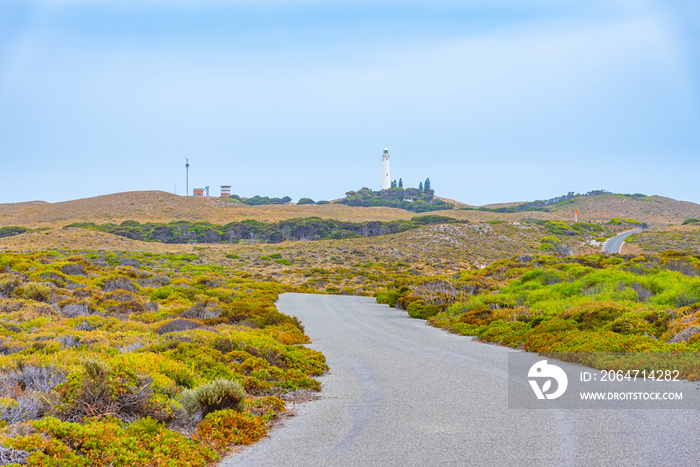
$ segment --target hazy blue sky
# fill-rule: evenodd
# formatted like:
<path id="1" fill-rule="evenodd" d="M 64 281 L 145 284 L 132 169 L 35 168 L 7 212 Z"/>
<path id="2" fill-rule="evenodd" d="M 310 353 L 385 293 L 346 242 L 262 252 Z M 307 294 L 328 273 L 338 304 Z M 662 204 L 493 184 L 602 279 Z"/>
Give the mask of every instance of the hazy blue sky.
<path id="1" fill-rule="evenodd" d="M 210 185 L 215 196 L 224 183 L 240 196 L 267 195 L 332 199 L 364 186 L 379 190 L 382 148 L 389 146 L 393 177 L 412 187 L 429 176 L 437 194 L 473 204 L 540 199 L 601 188 L 624 193 L 641 192 L 700 202 L 700 3 L 695 0 L 353 0 L 112 0 L 0 0 L 0 203 L 33 200 L 59 201 L 123 191 L 154 190 L 185 192 L 185 156 L 190 160 L 190 187 Z"/>

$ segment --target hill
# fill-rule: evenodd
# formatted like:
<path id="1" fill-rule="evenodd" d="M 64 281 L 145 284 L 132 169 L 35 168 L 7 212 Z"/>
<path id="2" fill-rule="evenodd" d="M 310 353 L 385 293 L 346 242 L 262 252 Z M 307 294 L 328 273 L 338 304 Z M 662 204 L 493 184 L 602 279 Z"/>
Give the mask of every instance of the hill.
<path id="1" fill-rule="evenodd" d="M 398 209 L 378 207 L 358 209 L 342 205 L 274 205 L 252 206 L 223 202 L 217 198 L 201 197 L 184 197 L 158 191 L 120 193 L 56 203 L 32 203 L 0 204 L 0 226 L 17 225 L 34 228 L 43 227 L 59 227 L 73 222 L 120 223 L 126 220 L 135 220 L 141 222 L 169 222 L 181 220 L 200 221 L 222 224 L 237 220 L 254 219 L 262 221 L 273 222 L 293 218 L 299 218 L 316 216 L 344 221 L 359 222 L 374 220 L 390 221 L 395 220 L 408 220 L 416 214 Z"/>
<path id="2" fill-rule="evenodd" d="M 252 219 L 265 222 L 275 222 L 296 218 L 317 217 L 347 222 L 353 222 L 411 220 L 416 214 L 407 210 L 390 207 L 359 207 L 340 204 L 308 205 L 274 205 L 252 206 L 227 202 L 212 197 L 184 197 L 158 191 L 120 193 L 56 203 L 32 202 L 9 204 L 0 204 L 0 226 L 21 226 L 30 228 L 61 227 L 74 222 L 119 223 L 128 220 L 143 222 L 203 221 L 222 225 L 231 222 Z M 636 219 L 652 226 L 662 226 L 681 223 L 686 219 L 700 217 L 700 205 L 659 196 L 632 197 L 613 194 L 577 197 L 564 203 L 548 206 L 547 211 L 495 212 L 503 208 L 512 208 L 522 203 L 507 203 L 462 209 L 466 204 L 448 201 L 459 208 L 434 211 L 430 213 L 473 222 L 486 222 L 494 220 L 513 222 L 530 219 L 574 221 L 574 209 L 579 211 L 578 217 L 580 221 L 600 223 L 615 217 Z"/>

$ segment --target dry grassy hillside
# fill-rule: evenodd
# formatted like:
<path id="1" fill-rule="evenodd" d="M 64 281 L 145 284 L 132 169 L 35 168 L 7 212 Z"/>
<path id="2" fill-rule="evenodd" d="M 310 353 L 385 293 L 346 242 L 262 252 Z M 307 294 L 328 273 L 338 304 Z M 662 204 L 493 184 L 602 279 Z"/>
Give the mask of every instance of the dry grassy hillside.
<path id="1" fill-rule="evenodd" d="M 384 207 L 352 207 L 340 204 L 316 205 L 275 205 L 251 206 L 236 204 L 210 197 L 184 197 L 158 191 L 120 193 L 57 203 L 36 202 L 9 204 L 0 204 L 0 226 L 18 225 L 31 228 L 46 227 L 60 227 L 74 222 L 117 223 L 127 220 L 135 220 L 141 222 L 167 222 L 180 220 L 203 221 L 220 224 L 249 219 L 272 222 L 293 218 L 316 217 L 327 218 L 353 222 L 407 220 L 420 215 L 406 210 Z M 540 212 L 517 213 L 513 214 L 472 211 L 449 210 L 430 213 L 476 222 L 495 220 L 506 220 L 512 222 L 526 218 L 551 219 L 551 214 Z"/>
<path id="2" fill-rule="evenodd" d="M 125 220 L 167 222 L 179 220 L 204 221 L 220 224 L 248 219 L 275 222 L 286 219 L 315 216 L 353 222 L 407 220 L 419 215 L 405 210 L 382 207 L 352 207 L 340 204 L 318 205 L 278 205 L 250 206 L 232 203 L 215 198 L 199 197 L 184 197 L 157 191 L 121 193 L 57 203 L 33 202 L 10 204 L 0 204 L 0 226 L 18 225 L 31 228 L 44 227 L 61 227 L 72 222 L 119 223 Z M 634 199 L 616 195 L 604 195 L 581 198 L 572 203 L 554 207 L 551 212 L 534 211 L 514 213 L 499 213 L 480 211 L 447 210 L 430 213 L 473 222 L 485 222 L 496 220 L 514 222 L 529 218 L 549 220 L 562 220 L 573 221 L 575 208 L 579 210 L 579 221 L 606 222 L 613 217 L 632 218 L 658 226 L 681 223 L 685 218 L 700 217 L 700 205 L 658 196 Z M 513 203 L 503 203 L 492 207 L 507 207 Z"/>
<path id="3" fill-rule="evenodd" d="M 614 217 L 631 218 L 654 225 L 680 224 L 683 220 L 693 217 L 700 217 L 700 205 L 690 202 L 676 200 L 660 196 L 654 196 L 637 199 L 630 198 L 618 195 L 603 195 L 599 196 L 581 198 L 572 203 L 557 207 L 555 212 L 551 212 L 552 216 L 561 219 L 573 219 L 575 209 L 579 210 L 579 220 L 598 222 L 604 222 Z"/>
<path id="4" fill-rule="evenodd" d="M 28 227 L 58 227 L 74 222 L 119 223 L 125 220 L 167 222 L 180 220 L 199 221 L 207 221 L 217 224 L 225 224 L 229 222 L 250 219 L 273 222 L 291 218 L 315 216 L 357 222 L 376 220 L 386 221 L 408 219 L 416 214 L 398 209 L 378 207 L 366 208 L 354 208 L 343 205 L 278 205 L 252 206 L 230 203 L 215 198 L 197 197 L 184 197 L 158 191 L 128 192 L 57 203 L 32 203 L 0 204 L 0 226 L 17 225 Z"/>

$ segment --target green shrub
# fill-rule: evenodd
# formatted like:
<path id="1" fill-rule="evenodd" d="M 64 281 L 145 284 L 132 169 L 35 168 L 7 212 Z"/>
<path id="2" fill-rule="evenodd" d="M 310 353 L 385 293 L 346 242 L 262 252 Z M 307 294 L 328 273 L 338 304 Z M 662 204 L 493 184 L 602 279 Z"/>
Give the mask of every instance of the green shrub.
<path id="1" fill-rule="evenodd" d="M 413 302 L 408 306 L 407 310 L 410 317 L 420 319 L 427 319 L 437 314 L 441 311 L 439 307 L 435 305 L 425 304 L 418 302 Z"/>
<path id="2" fill-rule="evenodd" d="M 550 221 L 545 224 L 545 228 L 546 228 L 552 233 L 556 235 L 577 235 L 578 232 L 565 223 L 558 221 Z"/>
<path id="3" fill-rule="evenodd" d="M 26 284 L 23 288 L 23 298 L 33 300 L 40 302 L 49 302 L 52 295 L 52 292 L 50 287 L 44 284 L 33 282 L 31 282 Z"/>
<path id="4" fill-rule="evenodd" d="M 182 395 L 183 406 L 192 412 L 200 411 L 205 415 L 218 410 L 224 410 L 229 409 L 240 411 L 244 408 L 245 404 L 246 393 L 241 383 L 235 380 L 221 379 L 217 379 L 194 389 L 185 390 Z"/>
<path id="5" fill-rule="evenodd" d="M 375 293 L 376 301 L 381 304 L 386 304 L 391 307 L 395 307 L 398 300 L 401 294 L 401 290 L 388 290 L 384 289 Z"/>
<path id="6" fill-rule="evenodd" d="M 606 230 L 599 225 L 588 223 L 578 222 L 573 224 L 572 223 L 572 228 L 579 232 L 598 232 Z"/>
<path id="7" fill-rule="evenodd" d="M 529 324 L 523 322 L 503 321 L 499 320 L 493 322 L 477 334 L 482 339 L 503 344 L 511 347 L 515 347 L 524 343 L 528 335 L 530 328 Z"/>
<path id="8" fill-rule="evenodd" d="M 312 199 L 308 198 L 301 198 L 297 203 L 297 205 L 303 205 L 312 204 L 316 204 Z"/>
<path id="9" fill-rule="evenodd" d="M 616 218 L 611 218 L 608 222 L 608 224 L 613 225 L 619 225 L 623 226 L 627 225 L 636 226 L 640 226 L 644 225 L 644 223 L 634 219 L 626 218 L 628 219 Z"/>

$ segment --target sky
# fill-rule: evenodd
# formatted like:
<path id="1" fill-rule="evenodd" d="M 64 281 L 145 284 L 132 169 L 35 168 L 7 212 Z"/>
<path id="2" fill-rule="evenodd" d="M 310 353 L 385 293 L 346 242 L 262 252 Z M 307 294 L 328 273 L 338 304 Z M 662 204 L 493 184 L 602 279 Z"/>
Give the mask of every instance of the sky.
<path id="1" fill-rule="evenodd" d="M 695 0 L 163 0 L 0 0 L 0 204 L 36 200 L 55 202 L 134 190 L 158 190 L 185 195 L 186 181 L 185 160 L 189 160 L 189 188 L 209 186 L 211 195 L 218 196 L 220 185 L 231 185 L 234 194 L 331 200 L 363 187 L 380 189 L 382 148 L 389 147 L 392 177 L 413 188 L 429 177 L 437 195 L 475 205 L 551 198 L 572 192 L 606 189 L 614 192 L 655 194 L 700 203 L 700 3 Z"/>

